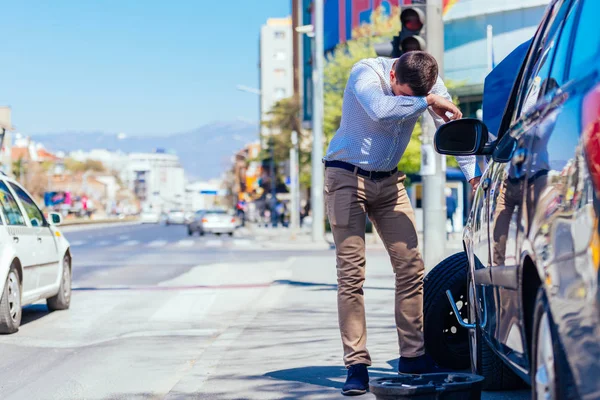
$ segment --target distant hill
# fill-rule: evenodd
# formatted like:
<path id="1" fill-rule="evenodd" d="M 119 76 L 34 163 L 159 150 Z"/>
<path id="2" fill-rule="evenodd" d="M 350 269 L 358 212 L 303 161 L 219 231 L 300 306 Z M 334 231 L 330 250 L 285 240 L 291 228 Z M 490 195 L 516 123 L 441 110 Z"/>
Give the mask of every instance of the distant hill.
<path id="1" fill-rule="evenodd" d="M 192 179 L 208 179 L 218 177 L 231 165 L 231 158 L 236 151 L 240 149 L 247 143 L 259 140 L 258 124 L 240 121 L 217 122 L 202 126 L 191 131 L 159 136 L 135 136 L 120 138 L 117 133 L 92 132 L 67 132 L 33 135 L 31 139 L 43 144 L 45 148 L 55 152 L 60 151 L 69 152 L 77 150 L 87 151 L 100 148 L 116 151 L 120 150 L 127 153 L 134 152 L 151 152 L 158 148 L 175 152 L 179 157 L 188 177 Z"/>

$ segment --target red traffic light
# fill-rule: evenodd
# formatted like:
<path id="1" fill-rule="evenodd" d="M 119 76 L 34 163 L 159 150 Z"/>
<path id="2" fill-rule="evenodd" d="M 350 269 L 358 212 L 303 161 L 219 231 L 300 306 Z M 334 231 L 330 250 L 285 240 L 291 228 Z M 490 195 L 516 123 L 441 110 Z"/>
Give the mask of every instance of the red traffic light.
<path id="1" fill-rule="evenodd" d="M 415 8 L 406 8 L 401 12 L 400 19 L 403 28 L 417 33 L 423 28 L 425 20 L 425 16 L 422 10 Z"/>

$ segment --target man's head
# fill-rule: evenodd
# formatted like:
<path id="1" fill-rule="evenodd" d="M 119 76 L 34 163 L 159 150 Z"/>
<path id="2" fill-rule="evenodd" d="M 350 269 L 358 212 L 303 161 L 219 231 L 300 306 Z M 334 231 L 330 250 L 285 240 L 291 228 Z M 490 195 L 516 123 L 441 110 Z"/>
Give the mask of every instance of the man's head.
<path id="1" fill-rule="evenodd" d="M 430 92 L 436 81 L 438 76 L 438 66 L 434 57 L 423 51 L 412 51 L 402 55 L 395 63 L 390 75 L 392 90 L 395 95 L 416 96 L 425 96 Z"/>

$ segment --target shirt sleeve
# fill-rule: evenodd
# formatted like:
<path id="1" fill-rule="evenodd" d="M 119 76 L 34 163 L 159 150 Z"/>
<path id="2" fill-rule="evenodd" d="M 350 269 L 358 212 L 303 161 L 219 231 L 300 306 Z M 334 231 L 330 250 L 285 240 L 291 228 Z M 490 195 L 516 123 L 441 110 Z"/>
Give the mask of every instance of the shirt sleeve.
<path id="1" fill-rule="evenodd" d="M 356 98 L 371 119 L 375 121 L 381 121 L 398 120 L 420 114 L 427 108 L 427 102 L 425 97 L 409 96 L 402 96 L 386 95 L 383 90 L 381 79 L 374 69 L 364 63 L 358 63 L 352 69 L 348 85 L 353 92 Z"/>
<path id="2" fill-rule="evenodd" d="M 462 172 L 467 180 L 468 181 L 481 175 L 481 171 L 477 163 L 476 156 L 458 156 L 456 159 Z M 439 76 L 431 91 L 431 93 L 441 96 L 452 102 L 452 98 L 442 80 Z M 429 107 L 428 110 L 433 118 L 436 128 L 437 129 L 446 122 Z"/>

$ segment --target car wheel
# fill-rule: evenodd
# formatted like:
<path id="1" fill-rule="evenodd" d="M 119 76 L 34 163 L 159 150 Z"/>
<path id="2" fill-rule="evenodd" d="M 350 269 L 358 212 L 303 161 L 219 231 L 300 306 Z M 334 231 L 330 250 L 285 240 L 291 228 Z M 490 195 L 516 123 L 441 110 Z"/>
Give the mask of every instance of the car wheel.
<path id="1" fill-rule="evenodd" d="M 476 308 L 479 303 L 476 299 L 476 293 L 475 288 L 469 276 L 468 283 L 468 299 L 469 323 L 476 323 L 476 328 L 469 330 L 469 342 L 471 361 L 471 372 L 484 377 L 482 389 L 493 391 L 515 389 L 524 386 L 524 382 L 501 360 L 483 338 L 483 334 L 477 319 Z"/>
<path id="2" fill-rule="evenodd" d="M 50 311 L 61 310 L 65 310 L 70 307 L 71 293 L 71 285 L 72 281 L 71 276 L 71 270 L 70 257 L 66 254 L 63 260 L 63 271 L 60 285 L 58 293 L 54 296 L 47 299 L 47 306 Z"/>
<path id="3" fill-rule="evenodd" d="M 458 370 L 468 369 L 470 364 L 468 331 L 460 326 L 457 322 L 445 292 L 450 289 L 461 313 L 460 318 L 464 320 L 468 319 L 467 294 L 468 261 L 465 253 L 461 252 L 453 255 L 440 262 L 435 268 L 428 273 L 424 280 L 424 337 L 426 352 L 442 367 Z"/>
<path id="4" fill-rule="evenodd" d="M 235 232 L 230 232 L 227 234 L 231 237 L 233 237 L 234 233 Z"/>
<path id="5" fill-rule="evenodd" d="M 11 266 L 4 286 L 2 295 L 0 298 L 0 333 L 8 334 L 17 332 L 20 326 L 22 314 L 21 299 L 21 286 L 17 269 L 13 266 Z"/>
<path id="6" fill-rule="evenodd" d="M 571 375 L 561 343 L 559 339 L 544 290 L 541 287 L 538 291 L 533 319 L 532 352 L 532 399 L 554 399 L 573 398 L 572 393 L 576 393 Z"/>
<path id="7" fill-rule="evenodd" d="M 188 234 L 189 236 L 193 236 L 193 232 L 194 233 L 192 229 L 190 229 L 192 228 L 188 226 Z"/>

